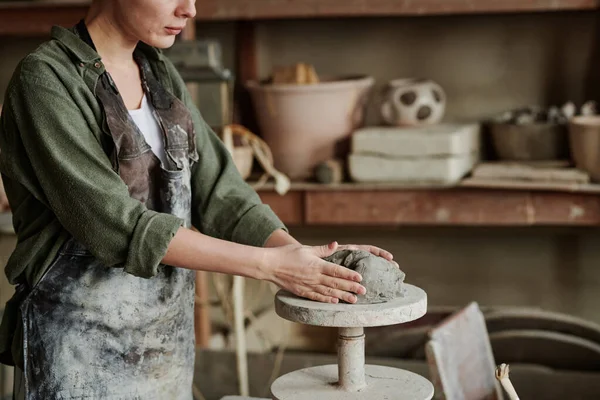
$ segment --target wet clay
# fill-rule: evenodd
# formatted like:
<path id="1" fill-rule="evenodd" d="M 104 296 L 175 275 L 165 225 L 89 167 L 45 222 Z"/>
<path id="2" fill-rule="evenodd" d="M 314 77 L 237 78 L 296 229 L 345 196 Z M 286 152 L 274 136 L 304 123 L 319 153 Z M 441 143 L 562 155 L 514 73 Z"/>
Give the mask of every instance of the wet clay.
<path id="1" fill-rule="evenodd" d="M 363 279 L 361 283 L 366 289 L 366 295 L 357 295 L 357 302 L 353 304 L 373 304 L 386 302 L 402 296 L 405 273 L 399 269 L 396 265 L 383 258 L 361 250 L 341 250 L 328 257 L 324 258 L 324 260 L 340 265 L 360 273 Z"/>

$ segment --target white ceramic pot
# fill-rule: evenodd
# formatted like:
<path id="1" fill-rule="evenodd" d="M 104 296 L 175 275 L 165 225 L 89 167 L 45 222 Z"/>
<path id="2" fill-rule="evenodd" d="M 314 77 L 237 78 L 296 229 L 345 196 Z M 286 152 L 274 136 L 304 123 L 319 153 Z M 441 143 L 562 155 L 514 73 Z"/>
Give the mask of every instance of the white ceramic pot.
<path id="1" fill-rule="evenodd" d="M 323 80 L 319 83 L 307 85 L 283 84 L 278 85 L 264 84 L 254 81 L 248 82 L 246 86 L 250 91 L 262 137 L 273 153 L 274 167 L 293 180 L 303 180 L 312 178 L 317 165 L 332 158 L 346 158 L 348 151 L 350 134 L 364 123 L 365 104 L 375 80 L 369 75 L 344 79 Z"/>
<path id="2" fill-rule="evenodd" d="M 383 102 L 380 110 L 382 118 L 386 124 L 394 126 L 406 126 L 429 125 L 439 123 L 444 116 L 446 104 L 446 96 L 445 92 L 440 85 L 431 80 L 427 79 L 405 78 L 407 79 L 398 79 L 390 81 L 383 91 Z"/>

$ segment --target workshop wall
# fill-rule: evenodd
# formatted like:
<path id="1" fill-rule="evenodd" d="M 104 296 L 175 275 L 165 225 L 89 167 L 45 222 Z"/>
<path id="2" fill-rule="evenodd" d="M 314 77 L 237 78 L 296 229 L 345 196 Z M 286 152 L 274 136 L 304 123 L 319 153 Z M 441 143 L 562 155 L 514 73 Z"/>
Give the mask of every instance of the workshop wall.
<path id="1" fill-rule="evenodd" d="M 370 73 L 378 80 L 378 88 L 390 79 L 405 76 L 425 76 L 435 79 L 446 89 L 449 99 L 447 114 L 452 119 L 478 118 L 516 106 L 584 100 L 593 80 L 587 80 L 589 62 L 595 43 L 596 16 L 592 13 L 581 14 L 561 13 L 539 15 L 460 17 L 437 17 L 384 19 L 263 22 L 258 27 L 260 75 L 267 76 L 274 65 L 301 61 L 314 64 L 321 74 Z M 595 267 L 600 259 L 599 234 L 594 231 L 536 229 L 439 229 L 433 228 L 386 230 L 379 229 L 301 229 L 291 230 L 306 244 L 320 244 L 333 239 L 343 242 L 376 244 L 394 252 L 398 261 L 407 273 L 407 280 L 428 290 L 431 305 L 462 305 L 474 299 L 485 305 L 520 305 L 537 306 L 582 316 L 600 322 L 600 315 L 595 311 L 599 304 L 600 270 Z M 42 39 L 3 39 L 0 54 L 0 95 L 2 96 L 16 62 L 39 44 Z M 219 38 L 223 42 L 226 67 L 233 68 L 233 24 L 198 24 L 199 35 Z M 0 260 L 5 261 L 14 240 L 3 237 L 0 241 Z M 9 291 L 5 283 L 0 283 L 0 297 L 3 301 Z M 377 121 L 375 108 L 370 107 L 368 121 L 372 123 Z M 250 280 L 249 291 L 256 287 Z M 273 300 L 266 296 L 265 303 Z"/>

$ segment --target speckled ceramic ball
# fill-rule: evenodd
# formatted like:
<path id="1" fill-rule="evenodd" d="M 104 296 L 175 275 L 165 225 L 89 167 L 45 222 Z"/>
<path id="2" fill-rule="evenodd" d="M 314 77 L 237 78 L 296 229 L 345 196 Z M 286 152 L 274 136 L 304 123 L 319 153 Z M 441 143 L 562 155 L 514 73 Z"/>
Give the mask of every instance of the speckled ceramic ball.
<path id="1" fill-rule="evenodd" d="M 444 116 L 446 104 L 446 94 L 440 85 L 433 81 L 428 79 L 422 79 L 409 78 L 405 79 L 399 79 L 390 81 L 384 89 L 383 98 L 383 102 L 381 106 L 381 115 L 386 124 L 394 126 L 406 126 L 429 125 L 439 123 Z"/>

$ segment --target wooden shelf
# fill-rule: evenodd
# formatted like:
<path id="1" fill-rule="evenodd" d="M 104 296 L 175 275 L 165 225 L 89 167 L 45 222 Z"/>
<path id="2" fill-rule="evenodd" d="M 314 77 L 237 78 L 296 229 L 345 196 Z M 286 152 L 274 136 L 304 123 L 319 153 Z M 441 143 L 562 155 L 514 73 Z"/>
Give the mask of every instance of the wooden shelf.
<path id="1" fill-rule="evenodd" d="M 600 226 L 600 199 L 596 193 L 531 190 L 485 189 L 459 187 L 439 189 L 422 188 L 404 189 L 377 189 L 357 187 L 333 190 L 312 189 L 308 187 L 292 190 L 282 197 L 270 189 L 257 190 L 265 203 L 270 205 L 280 218 L 289 226 L 474 226 Z"/>
<path id="2" fill-rule="evenodd" d="M 258 0 L 205 0 L 197 2 L 198 19 L 223 20 L 281 19 L 294 18 L 366 17 L 393 16 L 410 16 L 466 14 L 507 13 L 560 11 L 565 10 L 590 10 L 597 9 L 600 4 L 599 0 L 411 0 Z"/>
<path id="3" fill-rule="evenodd" d="M 416 0 L 410 1 L 398 0 L 218 0 L 205 0 L 197 2 L 197 19 L 215 21 L 311 18 L 405 16 L 465 14 L 508 13 L 594 10 L 599 8 L 600 0 Z M 53 25 L 71 26 L 84 16 L 89 1 L 73 1 L 68 3 L 32 2 L 17 1 L 11 2 L 0 2 L 0 35 L 8 36 L 40 36 L 47 35 Z"/>
<path id="4" fill-rule="evenodd" d="M 81 1 L 82 2 L 75 1 L 68 3 L 55 4 L 48 2 L 32 2 L 0 2 L 0 35 L 9 36 L 48 36 L 53 25 L 71 26 L 77 23 L 85 14 L 89 2 Z"/>

